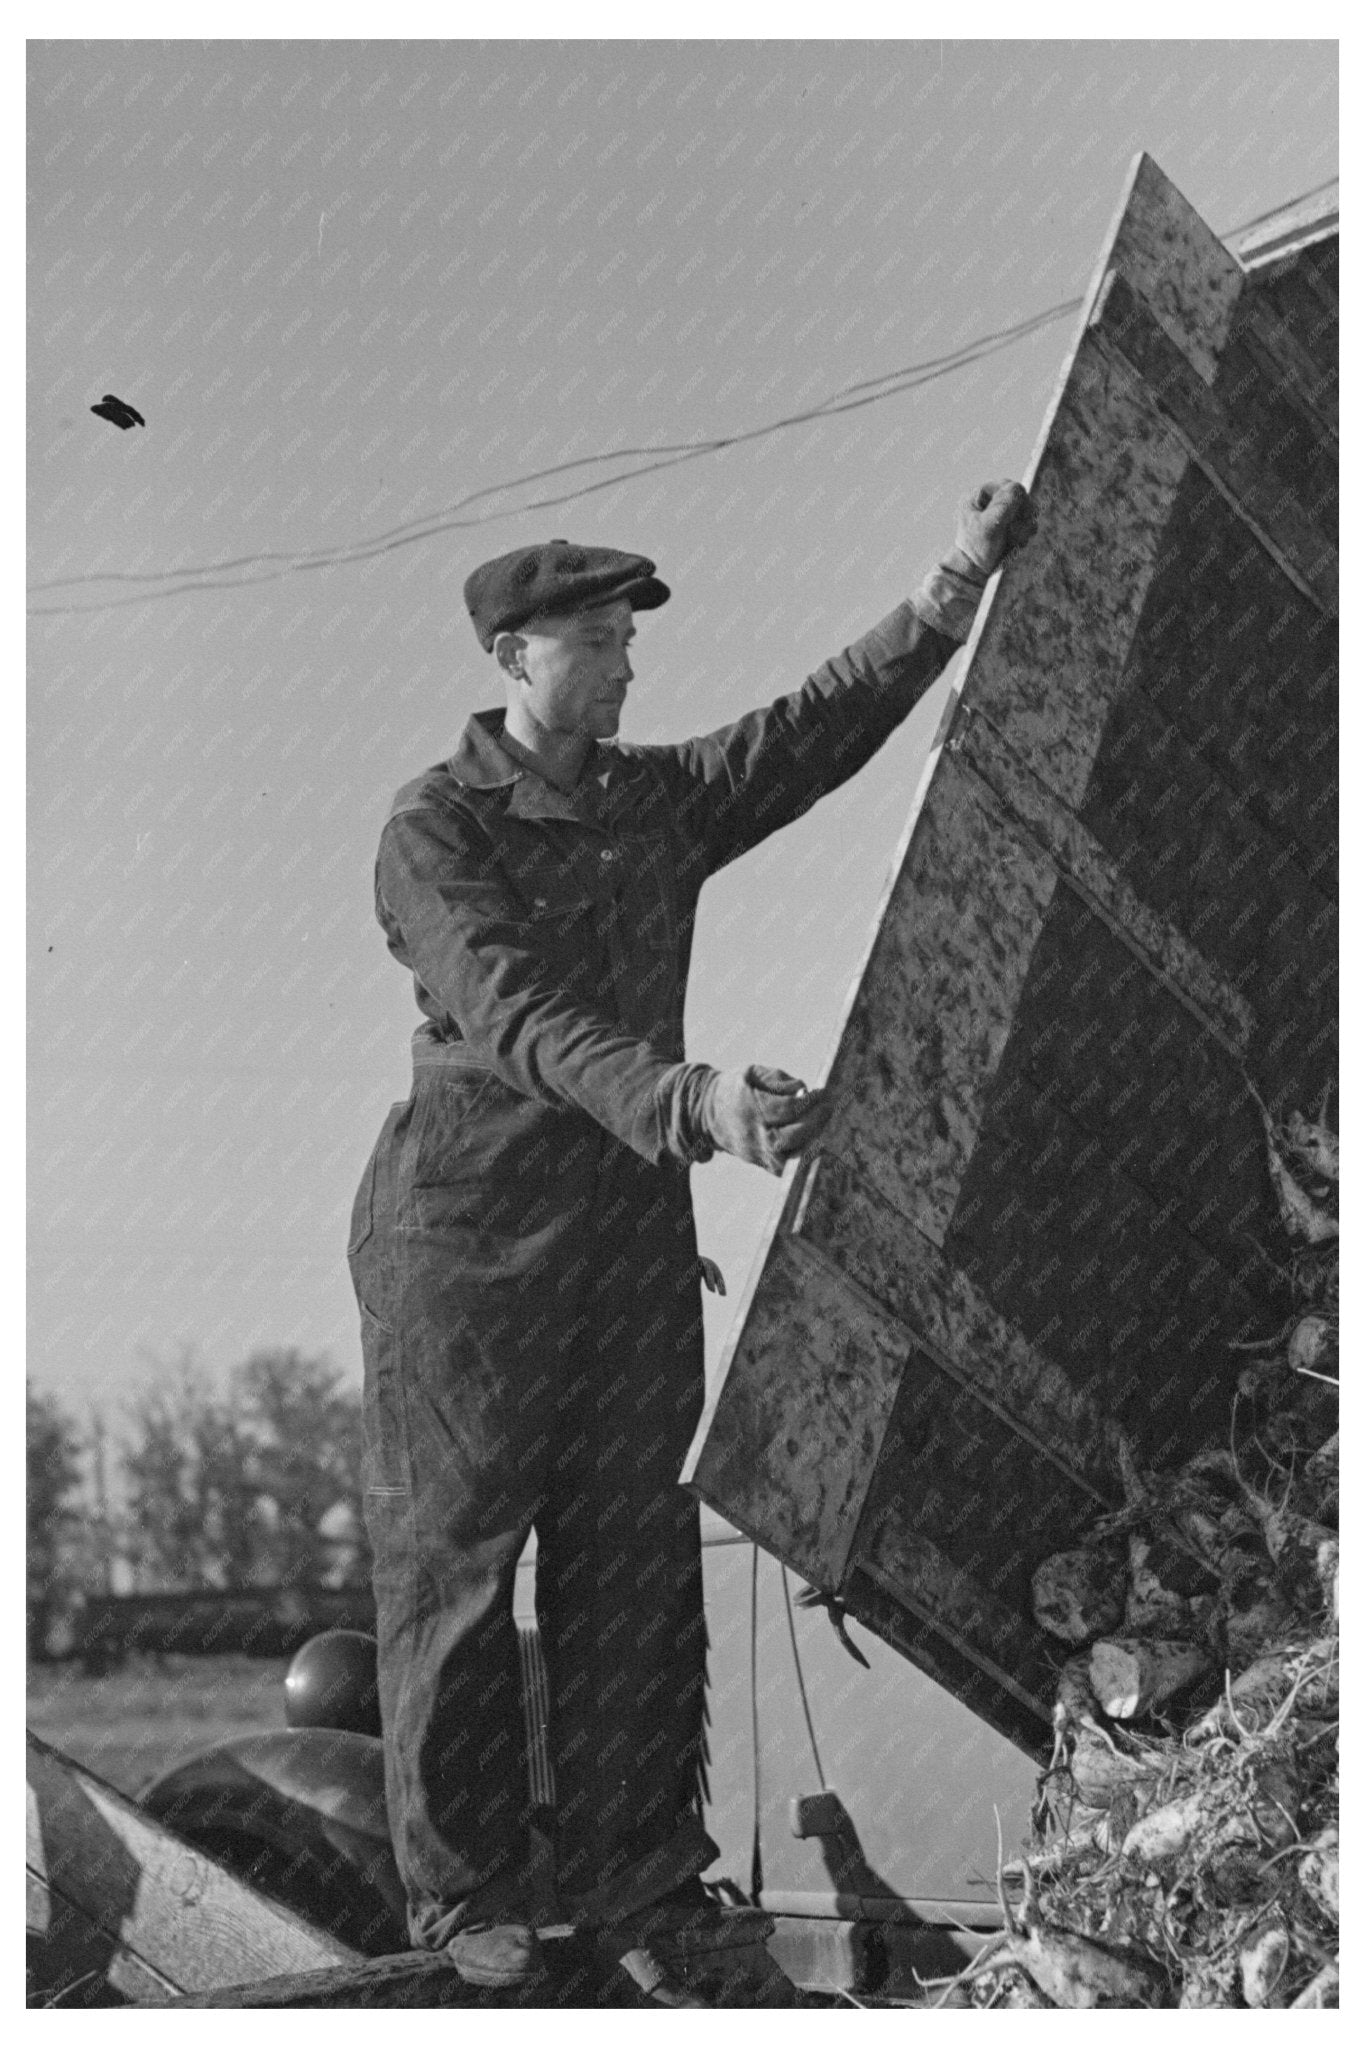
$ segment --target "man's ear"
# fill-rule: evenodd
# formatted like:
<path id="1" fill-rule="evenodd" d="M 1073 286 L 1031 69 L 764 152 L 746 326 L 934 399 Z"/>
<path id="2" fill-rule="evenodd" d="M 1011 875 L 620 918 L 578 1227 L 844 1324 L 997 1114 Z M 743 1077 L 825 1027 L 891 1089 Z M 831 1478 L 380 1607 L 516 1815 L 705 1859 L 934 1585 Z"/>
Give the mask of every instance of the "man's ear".
<path id="1" fill-rule="evenodd" d="M 503 631 L 496 635 L 492 650 L 495 659 L 500 667 L 509 677 L 520 679 L 522 672 L 521 664 L 526 645 L 524 637 L 513 631 Z"/>

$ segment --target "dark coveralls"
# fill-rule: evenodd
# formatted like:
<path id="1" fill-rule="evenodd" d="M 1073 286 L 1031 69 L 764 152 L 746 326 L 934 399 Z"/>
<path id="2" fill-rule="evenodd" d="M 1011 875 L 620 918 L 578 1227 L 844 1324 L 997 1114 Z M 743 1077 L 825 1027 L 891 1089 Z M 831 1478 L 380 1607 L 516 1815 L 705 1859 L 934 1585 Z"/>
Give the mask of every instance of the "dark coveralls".
<path id="1" fill-rule="evenodd" d="M 374 1555 L 389 1814 L 416 1943 L 436 1947 L 463 1924 L 533 1917 L 528 1783 L 512 1595 L 516 1563 L 533 1524 L 537 1534 L 536 1603 L 550 1683 L 558 1909 L 586 1924 L 659 1899 L 713 1860 L 698 1793 L 706 1664 L 698 1506 L 675 1482 L 703 1406 L 703 1337 L 686 1137 L 672 1108 L 696 903 L 704 880 L 853 775 L 899 724 L 955 651 L 906 603 L 794 693 L 712 734 L 671 746 L 595 745 L 571 795 L 518 765 L 499 745 L 500 711 L 472 717 L 453 756 L 402 788 L 380 839 L 376 907 L 392 953 L 413 973 L 424 1021 L 415 1034 L 412 1096 L 390 1111 L 356 1196 L 348 1257 L 361 1310 L 365 1379 L 366 1514 Z"/>

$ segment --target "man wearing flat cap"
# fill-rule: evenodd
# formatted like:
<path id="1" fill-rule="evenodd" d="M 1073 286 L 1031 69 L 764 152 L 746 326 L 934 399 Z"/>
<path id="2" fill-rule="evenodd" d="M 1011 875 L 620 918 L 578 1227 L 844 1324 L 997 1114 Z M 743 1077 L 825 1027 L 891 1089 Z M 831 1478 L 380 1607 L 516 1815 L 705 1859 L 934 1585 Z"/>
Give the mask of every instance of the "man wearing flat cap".
<path id="1" fill-rule="evenodd" d="M 445 1949 L 471 1983 L 526 1986 L 543 1968 L 535 1927 L 572 1920 L 661 2003 L 689 2002 L 650 1950 L 651 1936 L 707 1900 L 699 1876 L 717 1853 L 703 1826 L 700 1792 L 705 1652 L 698 1508 L 676 1480 L 704 1399 L 700 1271 L 687 1170 L 721 1150 L 778 1174 L 824 1124 L 823 1097 L 770 1068 L 719 1071 L 685 1057 L 682 1018 L 694 920 L 703 882 L 857 772 L 906 716 L 966 636 L 985 580 L 1033 528 L 1021 486 L 985 485 L 961 510 L 956 546 L 907 601 L 792 694 L 709 735 L 670 745 L 617 744 L 636 617 L 671 595 L 646 557 L 555 539 L 477 567 L 464 589 L 477 637 L 498 667 L 506 708 L 472 716 L 453 754 L 399 791 L 379 843 L 375 905 L 391 951 L 412 975 L 419 1010 L 411 1097 L 390 1111 L 356 1196 L 349 1251 L 365 1349 L 366 1513 L 373 1547 L 389 1813 L 416 1946 Z M 536 1604 L 549 1680 L 554 1819 L 531 1811 L 512 1587 L 530 1530 L 537 1531 Z"/>

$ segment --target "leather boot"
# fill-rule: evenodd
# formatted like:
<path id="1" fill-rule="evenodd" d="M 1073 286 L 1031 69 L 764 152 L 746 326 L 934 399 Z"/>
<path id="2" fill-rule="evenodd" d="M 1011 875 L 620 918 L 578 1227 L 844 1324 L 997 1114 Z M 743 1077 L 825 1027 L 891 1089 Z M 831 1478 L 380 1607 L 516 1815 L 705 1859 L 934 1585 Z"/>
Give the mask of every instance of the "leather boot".
<path id="1" fill-rule="evenodd" d="M 514 1988 L 532 1985 L 546 1975 L 539 1944 L 532 1929 L 525 1924 L 509 1923 L 463 1927 L 446 1943 L 446 1951 L 460 1977 L 468 1984 L 488 1988 Z"/>

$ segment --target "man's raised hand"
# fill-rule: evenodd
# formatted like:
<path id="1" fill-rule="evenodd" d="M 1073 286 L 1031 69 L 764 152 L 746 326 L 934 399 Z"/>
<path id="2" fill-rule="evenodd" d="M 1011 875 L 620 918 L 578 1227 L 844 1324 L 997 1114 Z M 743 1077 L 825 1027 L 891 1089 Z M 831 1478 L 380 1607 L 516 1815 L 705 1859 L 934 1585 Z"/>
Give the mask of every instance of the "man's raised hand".
<path id="1" fill-rule="evenodd" d="M 1036 517 L 1026 489 L 1017 482 L 1005 481 L 983 484 L 963 502 L 958 514 L 955 554 L 959 555 L 982 582 L 1000 566 L 1007 554 L 1024 546 L 1036 530 Z"/>

